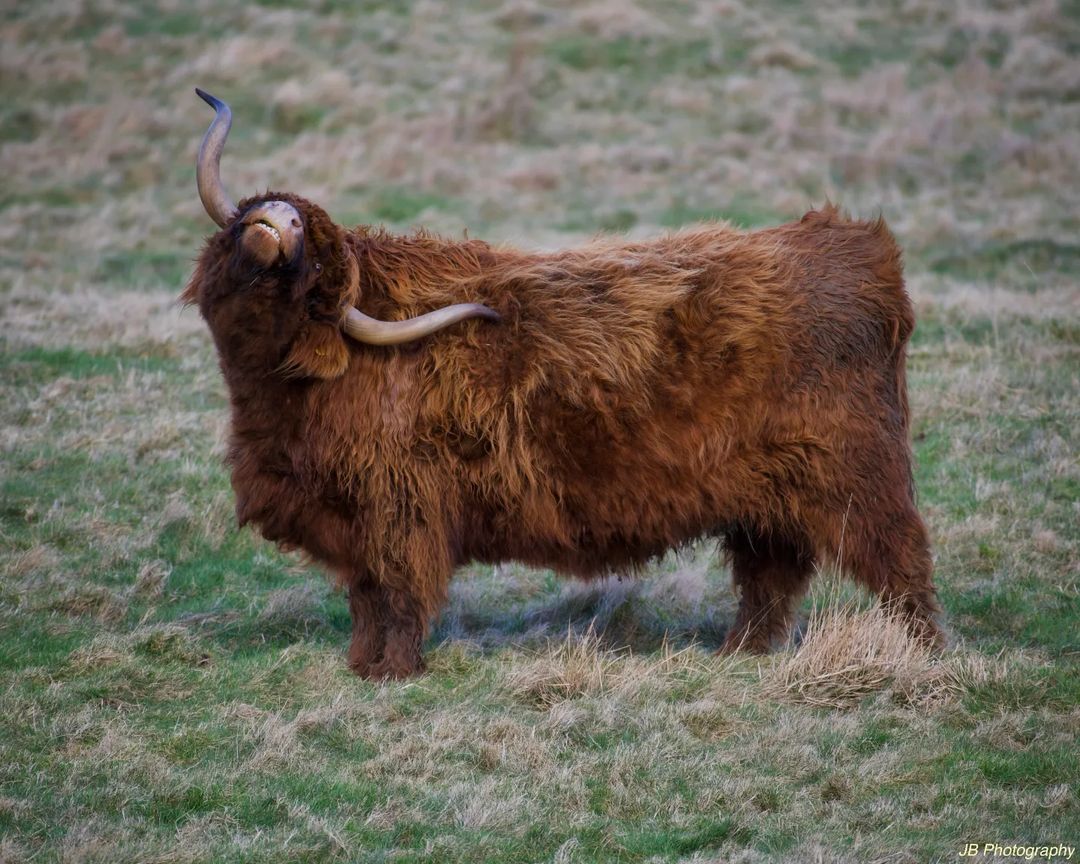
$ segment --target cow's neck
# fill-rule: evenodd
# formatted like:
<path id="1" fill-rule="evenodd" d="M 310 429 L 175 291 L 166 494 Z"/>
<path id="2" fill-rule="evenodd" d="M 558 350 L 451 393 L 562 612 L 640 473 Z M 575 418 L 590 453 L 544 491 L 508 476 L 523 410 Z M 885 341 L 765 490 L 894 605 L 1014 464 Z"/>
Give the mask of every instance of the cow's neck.
<path id="1" fill-rule="evenodd" d="M 227 375 L 226 382 L 230 393 L 232 436 L 234 444 L 256 447 L 267 456 L 276 461 L 289 447 L 300 439 L 306 416 L 308 382 L 284 380 L 275 374 L 264 377 L 255 377 L 243 374 Z"/>

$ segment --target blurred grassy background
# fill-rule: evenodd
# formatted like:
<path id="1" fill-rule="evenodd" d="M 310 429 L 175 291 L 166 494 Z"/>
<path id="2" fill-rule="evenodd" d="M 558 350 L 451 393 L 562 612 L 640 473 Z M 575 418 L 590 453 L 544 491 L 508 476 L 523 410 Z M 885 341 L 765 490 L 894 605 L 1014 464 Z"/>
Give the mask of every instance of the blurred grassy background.
<path id="1" fill-rule="evenodd" d="M 1080 719 L 1080 462 L 1080 241 L 1080 7 L 1076 3 L 792 2 L 532 2 L 247 4 L 161 1 L 7 3 L 0 36 L 0 861 L 453 860 L 470 861 L 951 860 L 963 842 L 1080 840 L 1075 732 Z M 688 642 L 714 648 L 730 623 L 734 602 L 711 546 L 660 562 L 644 580 L 582 586 L 518 567 L 463 571 L 430 645 L 431 674 L 412 684 L 377 686 L 352 680 L 344 667 L 348 612 L 318 574 L 233 526 L 231 493 L 220 461 L 227 402 L 199 316 L 173 305 L 210 224 L 195 195 L 193 156 L 211 115 L 195 85 L 230 101 L 236 118 L 222 173 L 235 198 L 270 186 L 317 199 L 343 224 L 378 222 L 541 247 L 570 244 L 605 230 L 643 237 L 702 219 L 727 218 L 749 228 L 795 218 L 828 198 L 865 217 L 882 212 L 906 250 L 908 281 L 920 318 L 909 365 L 921 506 L 934 532 L 939 582 L 957 647 L 941 664 L 864 651 L 856 638 L 839 680 L 788 687 L 816 665 L 811 643 L 768 660 L 721 663 Z M 861 638 L 873 638 L 881 623 L 853 615 Z"/>

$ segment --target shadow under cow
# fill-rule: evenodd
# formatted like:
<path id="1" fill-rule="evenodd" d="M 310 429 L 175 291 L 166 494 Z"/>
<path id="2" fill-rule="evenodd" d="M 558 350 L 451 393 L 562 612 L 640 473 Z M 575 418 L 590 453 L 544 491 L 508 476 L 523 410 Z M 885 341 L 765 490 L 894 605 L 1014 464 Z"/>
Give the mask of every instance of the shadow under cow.
<path id="1" fill-rule="evenodd" d="M 693 550 L 665 557 L 642 576 L 613 576 L 586 582 L 558 577 L 554 573 L 513 564 L 494 567 L 477 565 L 462 569 L 451 583 L 448 601 L 428 636 L 428 646 L 464 641 L 485 654 L 511 646 L 540 649 L 550 641 L 590 633 L 604 648 L 642 653 L 659 649 L 665 642 L 677 648 L 695 643 L 708 652 L 719 647 L 735 617 L 736 604 L 727 570 L 718 564 L 715 550 Z M 176 622 L 197 628 L 205 635 L 235 649 L 285 646 L 300 641 L 346 645 L 352 630 L 345 596 L 312 572 L 300 580 L 262 594 L 245 610 L 222 604 L 181 615 Z"/>
<path id="2" fill-rule="evenodd" d="M 452 582 L 449 601 L 430 636 L 432 644 L 467 640 L 482 650 L 495 650 L 510 645 L 537 647 L 568 635 L 580 636 L 591 631 L 603 647 L 641 652 L 656 651 L 665 641 L 678 647 L 696 642 L 708 651 L 719 647 L 735 616 L 735 605 L 726 576 L 698 557 L 687 561 L 674 557 L 667 567 L 642 577 L 611 577 L 585 582 L 557 578 L 548 571 L 535 571 L 520 567 L 474 568 Z"/>

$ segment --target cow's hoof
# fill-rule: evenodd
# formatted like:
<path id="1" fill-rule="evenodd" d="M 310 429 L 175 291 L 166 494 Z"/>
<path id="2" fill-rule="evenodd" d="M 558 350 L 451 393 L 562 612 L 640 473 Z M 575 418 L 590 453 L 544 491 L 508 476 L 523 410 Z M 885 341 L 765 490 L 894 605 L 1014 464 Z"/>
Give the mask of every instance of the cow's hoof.
<path id="1" fill-rule="evenodd" d="M 421 658 L 411 663 L 395 662 L 385 659 L 370 665 L 366 675 L 361 676 L 373 681 L 382 681 L 403 680 L 423 674 L 426 670 L 426 665 Z"/>
<path id="2" fill-rule="evenodd" d="M 769 653 L 771 646 L 768 639 L 751 635 L 741 631 L 735 632 L 729 632 L 716 654 L 722 656 L 729 656 L 739 652 L 756 655 L 763 655 Z"/>

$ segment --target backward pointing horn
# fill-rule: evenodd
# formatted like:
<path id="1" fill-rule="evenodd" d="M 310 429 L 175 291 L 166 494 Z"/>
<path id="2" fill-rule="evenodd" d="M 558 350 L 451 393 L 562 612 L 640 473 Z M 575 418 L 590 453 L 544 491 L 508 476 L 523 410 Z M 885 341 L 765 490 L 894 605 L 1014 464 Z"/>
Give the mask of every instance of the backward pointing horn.
<path id="1" fill-rule="evenodd" d="M 358 341 L 375 345 L 394 345 L 415 340 L 463 320 L 478 317 L 493 321 L 501 320 L 500 314 L 488 307 L 476 302 L 450 305 L 403 321 L 381 321 L 370 317 L 352 307 L 347 308 L 341 326 L 345 333 Z M 226 193 L 220 177 L 220 160 L 232 121 L 232 113 L 228 104 L 196 87 L 196 94 L 215 109 L 216 114 L 203 139 L 197 159 L 197 184 L 200 198 L 208 214 L 222 229 L 231 222 L 236 213 L 236 206 Z"/>
<path id="2" fill-rule="evenodd" d="M 375 319 L 351 307 L 346 312 L 342 328 L 349 336 L 361 342 L 376 345 L 395 345 L 415 340 L 466 319 L 478 317 L 497 322 L 501 320 L 501 316 L 494 310 L 479 303 L 464 303 L 447 306 L 403 321 L 389 322 Z"/>

